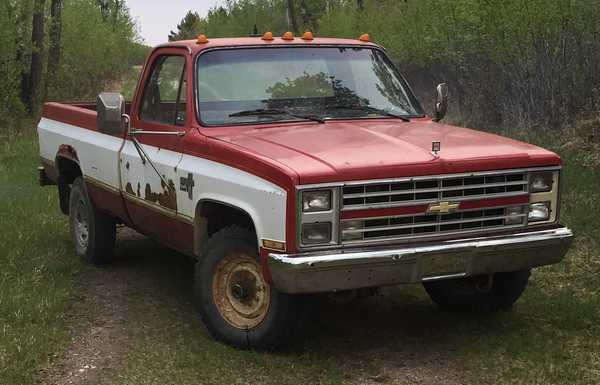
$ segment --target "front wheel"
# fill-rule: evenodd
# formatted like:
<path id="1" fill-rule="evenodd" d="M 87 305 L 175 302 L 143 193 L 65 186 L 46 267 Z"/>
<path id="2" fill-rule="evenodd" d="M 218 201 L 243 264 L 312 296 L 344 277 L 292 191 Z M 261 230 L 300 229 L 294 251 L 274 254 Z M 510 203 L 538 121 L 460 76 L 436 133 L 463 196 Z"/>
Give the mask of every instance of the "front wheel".
<path id="1" fill-rule="evenodd" d="M 509 309 L 520 297 L 528 285 L 528 281 L 530 276 L 530 270 L 523 270 L 521 271 L 496 273 L 492 275 L 485 275 L 459 279 L 444 280 L 431 282 L 424 282 L 424 287 L 432 300 L 440 306 L 446 308 L 456 310 L 468 310 L 468 309 L 497 311 L 498 310 Z"/>
<path id="2" fill-rule="evenodd" d="M 280 293 L 266 282 L 263 276 L 262 268 L 258 261 L 256 238 L 252 232 L 238 227 L 229 227 L 215 233 L 208 241 L 205 251 L 197 263 L 195 274 L 195 292 L 196 302 L 203 320 L 208 330 L 213 337 L 228 344 L 242 348 L 266 349 L 280 347 L 291 339 L 299 330 L 302 307 L 300 297 Z"/>

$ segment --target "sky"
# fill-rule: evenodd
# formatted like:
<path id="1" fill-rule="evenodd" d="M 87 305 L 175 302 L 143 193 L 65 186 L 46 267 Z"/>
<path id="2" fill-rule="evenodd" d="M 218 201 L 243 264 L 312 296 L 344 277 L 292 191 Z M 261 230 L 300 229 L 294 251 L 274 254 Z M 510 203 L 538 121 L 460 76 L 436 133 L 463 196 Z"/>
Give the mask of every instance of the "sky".
<path id="1" fill-rule="evenodd" d="M 175 30 L 177 25 L 189 10 L 195 11 L 201 16 L 205 16 L 210 8 L 224 1 L 222 0 L 127 0 L 127 5 L 133 18 L 137 20 L 138 27 L 140 31 L 140 34 L 147 44 L 153 46 L 166 42 L 170 31 Z"/>

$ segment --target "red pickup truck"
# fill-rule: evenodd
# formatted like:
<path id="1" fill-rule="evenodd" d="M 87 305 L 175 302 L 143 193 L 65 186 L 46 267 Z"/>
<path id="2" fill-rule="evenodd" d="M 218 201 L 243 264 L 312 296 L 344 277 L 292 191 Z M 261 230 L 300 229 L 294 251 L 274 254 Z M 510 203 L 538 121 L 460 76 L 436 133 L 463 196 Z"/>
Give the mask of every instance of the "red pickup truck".
<path id="1" fill-rule="evenodd" d="M 299 331 L 308 293 L 345 291 L 421 282 L 433 300 L 442 307 L 500 309 L 510 307 L 526 289 L 531 268 L 559 262 L 565 256 L 573 233 L 559 224 L 560 156 L 544 149 L 496 135 L 440 123 L 447 107 L 447 88 L 440 84 L 434 116 L 428 117 L 383 48 L 370 42 L 367 35 L 356 40 L 315 38 L 309 33 L 295 38 L 290 32 L 280 38 L 268 33 L 261 38 L 208 39 L 174 42 L 154 48 L 144 67 L 132 103 L 128 103 L 117 93 L 101 93 L 96 103 L 46 103 L 38 129 L 41 159 L 40 182 L 58 185 L 61 211 L 69 216 L 75 250 L 85 260 L 98 265 L 112 260 L 116 225 L 121 223 L 196 259 L 194 294 L 203 320 L 213 337 L 239 347 L 265 348 L 282 344 Z"/>

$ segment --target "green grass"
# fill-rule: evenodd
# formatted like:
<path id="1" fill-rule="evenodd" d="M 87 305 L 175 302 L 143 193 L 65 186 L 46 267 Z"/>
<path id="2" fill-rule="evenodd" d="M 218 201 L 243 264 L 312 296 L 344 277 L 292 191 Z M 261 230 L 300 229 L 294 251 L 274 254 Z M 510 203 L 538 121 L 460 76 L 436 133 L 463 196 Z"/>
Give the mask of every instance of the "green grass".
<path id="1" fill-rule="evenodd" d="M 217 384 L 222 383 L 309 384 L 338 384 L 352 382 L 399 382 L 427 376 L 429 382 L 443 382 L 447 377 L 474 384 L 599 384 L 600 379 L 600 260 L 598 251 L 600 220 L 598 216 L 600 167 L 592 165 L 584 153 L 572 150 L 563 151 L 566 166 L 563 175 L 563 221 L 576 231 L 577 239 L 566 260 L 560 264 L 535 270 L 528 290 L 512 311 L 495 314 L 459 314 L 440 311 L 429 300 L 419 285 L 386 289 L 384 298 L 372 298 L 348 304 L 322 303 L 304 342 L 284 353 L 261 353 L 236 350 L 212 341 L 199 320 L 191 301 L 191 264 L 188 259 L 144 239 L 118 243 L 116 264 L 104 269 L 89 269 L 82 267 L 71 251 L 66 218 L 58 213 L 55 189 L 37 187 L 35 171 L 38 162 L 34 136 L 26 134 L 5 139 L 0 151 L 0 384 L 23 385 L 35 383 L 40 371 L 65 352 L 71 336 L 67 326 L 81 322 L 74 304 L 78 302 L 77 288 L 92 277 L 109 280 L 114 276 L 126 277 L 127 288 L 120 301 L 125 319 L 120 366 L 102 369 L 90 383 L 107 384 Z M 84 311 L 94 316 L 93 300 Z"/>
<path id="2" fill-rule="evenodd" d="M 80 264 L 72 255 L 68 241 L 66 220 L 58 214 L 56 193 L 50 189 L 41 189 L 37 183 L 36 168 L 38 164 L 37 150 L 32 133 L 24 135 L 14 135 L 9 138 L 2 137 L 0 148 L 0 383 L 24 385 L 35 383 L 37 371 L 43 368 L 45 361 L 68 341 L 68 333 L 66 329 L 66 318 L 69 307 L 74 301 L 74 286 L 80 271 Z"/>

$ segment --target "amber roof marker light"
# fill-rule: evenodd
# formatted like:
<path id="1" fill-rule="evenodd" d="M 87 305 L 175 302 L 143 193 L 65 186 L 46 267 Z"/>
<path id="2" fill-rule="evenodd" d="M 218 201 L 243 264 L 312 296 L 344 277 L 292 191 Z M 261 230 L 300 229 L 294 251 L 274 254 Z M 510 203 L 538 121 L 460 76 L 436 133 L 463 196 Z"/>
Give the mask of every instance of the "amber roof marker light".
<path id="1" fill-rule="evenodd" d="M 209 41 L 205 34 L 200 34 L 197 39 L 197 44 L 207 44 Z"/>
<path id="2" fill-rule="evenodd" d="M 290 41 L 294 40 L 294 36 L 293 32 L 287 31 L 289 32 L 285 32 L 282 37 L 283 40 Z"/>
<path id="3" fill-rule="evenodd" d="M 312 32 L 308 31 L 305 31 L 302 37 L 303 40 L 310 41 L 314 40 L 314 37 Z"/>
<path id="4" fill-rule="evenodd" d="M 366 33 L 364 34 L 362 34 L 359 38 L 360 41 L 365 42 L 370 42 L 371 40 L 370 35 Z"/>
<path id="5" fill-rule="evenodd" d="M 273 33 L 271 32 L 265 32 L 262 37 L 261 39 L 265 41 L 272 41 L 274 40 Z"/>

